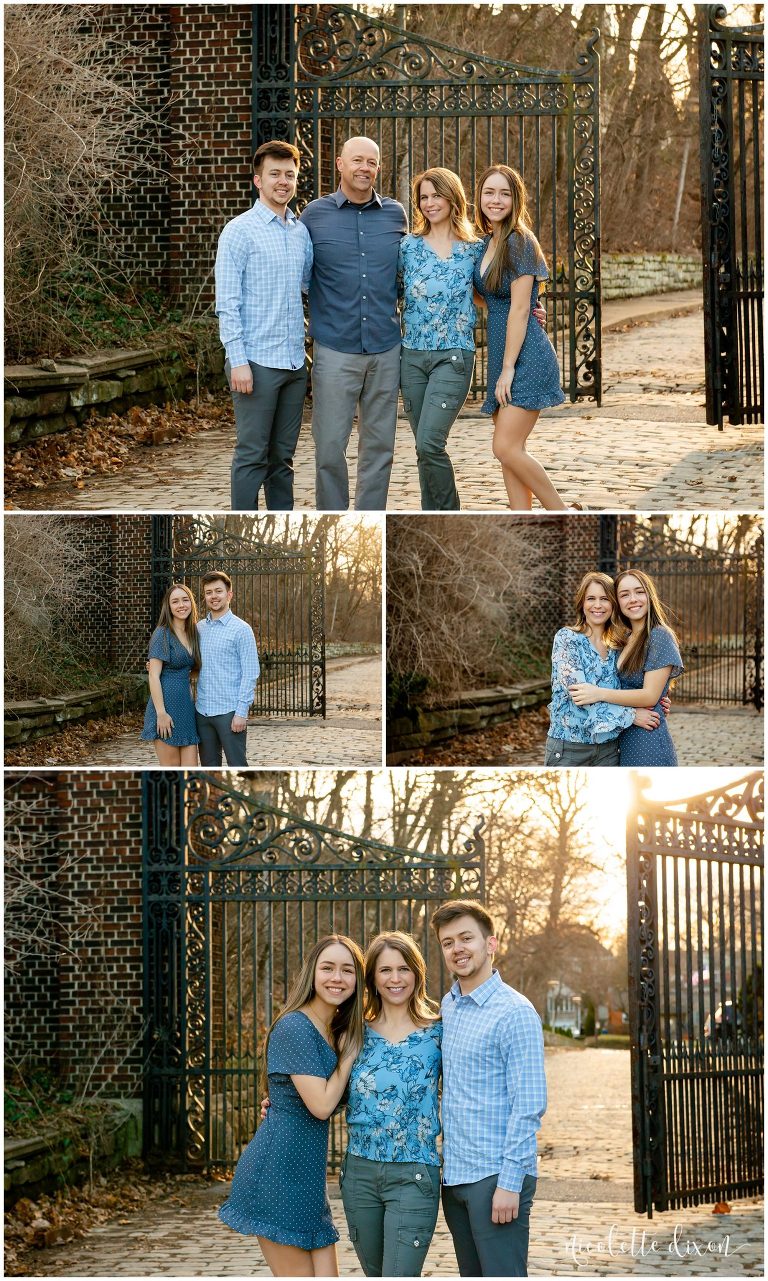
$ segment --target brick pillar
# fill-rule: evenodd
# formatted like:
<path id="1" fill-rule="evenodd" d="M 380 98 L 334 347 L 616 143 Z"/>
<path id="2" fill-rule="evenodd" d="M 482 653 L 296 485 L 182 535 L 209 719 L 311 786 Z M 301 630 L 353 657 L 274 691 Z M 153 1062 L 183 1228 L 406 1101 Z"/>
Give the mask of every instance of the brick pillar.
<path id="1" fill-rule="evenodd" d="M 251 146 L 251 5 L 188 4 L 167 6 L 171 32 L 170 123 L 185 134 L 185 142 L 171 142 L 173 153 L 170 193 L 170 252 L 171 294 L 188 306 L 207 303 L 213 298 L 213 269 L 218 235 L 226 222 L 250 207 L 252 196 Z"/>
<path id="2" fill-rule="evenodd" d="M 118 671 L 142 671 L 146 659 L 148 642 L 156 621 L 152 611 L 152 517 L 143 515 L 131 516 L 120 515 L 115 518 L 114 583 L 114 621 L 113 660 Z"/>
<path id="3" fill-rule="evenodd" d="M 137 1094 L 141 1088 L 143 1055 L 142 1036 L 143 971 L 142 960 L 142 826 L 140 774 L 94 773 L 76 780 L 71 773 L 49 772 L 11 781 L 7 789 L 7 806 L 27 806 L 17 826 L 30 854 L 27 863 L 36 879 L 55 869 L 58 900 L 37 896 L 50 914 L 42 934 L 68 943 L 68 950 L 50 953 L 45 946 L 33 950 L 10 979 L 6 988 L 8 1038 L 15 1057 L 53 1065 L 76 1089 L 105 1087 L 106 1095 Z"/>

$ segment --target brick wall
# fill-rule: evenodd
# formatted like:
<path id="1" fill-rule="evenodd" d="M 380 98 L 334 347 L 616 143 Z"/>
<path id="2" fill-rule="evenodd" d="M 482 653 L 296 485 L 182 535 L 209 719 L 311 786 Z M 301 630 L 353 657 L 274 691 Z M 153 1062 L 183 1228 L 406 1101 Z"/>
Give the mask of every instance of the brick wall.
<path id="1" fill-rule="evenodd" d="M 541 584 L 532 607 L 531 623 L 535 631 L 549 638 L 561 627 L 574 621 L 572 603 L 576 588 L 584 573 L 599 566 L 600 544 L 600 519 L 598 515 L 584 514 L 577 516 L 544 515 L 533 517 L 514 516 L 507 518 L 525 525 L 547 568 L 546 578 Z"/>
<path id="2" fill-rule="evenodd" d="M 149 149 L 157 174 L 138 173 L 128 198 L 111 203 L 112 222 L 124 238 L 124 258 L 146 282 L 167 291 L 189 311 L 204 309 L 213 297 L 213 268 L 217 238 L 225 222 L 249 207 L 251 200 L 251 6 L 206 4 L 105 5 L 99 8 L 108 33 L 128 54 L 128 65 L 138 82 L 147 108 Z"/>
<path id="3" fill-rule="evenodd" d="M 36 881 L 57 870 L 55 886 L 60 896 L 53 902 L 40 893 L 27 896 L 32 908 L 47 903 L 53 914 L 43 932 L 69 944 L 52 955 L 41 946 L 6 981 L 6 1027 L 8 1048 L 14 1059 L 51 1065 L 75 1089 L 91 1093 L 102 1085 L 109 1096 L 139 1092 L 142 1069 L 142 851 L 141 774 L 94 773 L 82 778 L 56 771 L 10 780 L 6 789 L 7 810 L 24 808 L 16 825 L 29 850 L 26 864 Z M 19 921 L 19 906 L 10 916 Z"/>
<path id="4" fill-rule="evenodd" d="M 117 672 L 141 670 L 145 661 L 147 647 L 154 621 L 151 610 L 152 534 L 151 516 L 110 515 L 106 516 L 73 516 L 64 518 L 72 537 L 81 549 L 90 568 L 83 591 L 74 601 L 65 621 L 83 651 L 101 660 Z"/>

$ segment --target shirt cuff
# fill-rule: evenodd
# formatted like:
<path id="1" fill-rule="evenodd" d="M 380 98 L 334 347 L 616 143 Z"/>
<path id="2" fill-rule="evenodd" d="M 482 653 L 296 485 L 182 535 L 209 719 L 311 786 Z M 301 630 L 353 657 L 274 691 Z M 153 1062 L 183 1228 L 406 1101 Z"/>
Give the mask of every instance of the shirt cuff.
<path id="1" fill-rule="evenodd" d="M 225 345 L 226 355 L 231 367 L 235 367 L 249 364 L 247 355 L 243 346 L 239 344 L 233 344 Z"/>
<path id="2" fill-rule="evenodd" d="M 496 1185 L 504 1190 L 517 1193 L 521 1192 L 525 1174 L 517 1162 L 505 1162 L 502 1166 Z"/>
<path id="3" fill-rule="evenodd" d="M 250 704 L 246 705 L 241 705 L 237 704 L 235 711 L 235 715 L 247 719 L 250 708 Z"/>

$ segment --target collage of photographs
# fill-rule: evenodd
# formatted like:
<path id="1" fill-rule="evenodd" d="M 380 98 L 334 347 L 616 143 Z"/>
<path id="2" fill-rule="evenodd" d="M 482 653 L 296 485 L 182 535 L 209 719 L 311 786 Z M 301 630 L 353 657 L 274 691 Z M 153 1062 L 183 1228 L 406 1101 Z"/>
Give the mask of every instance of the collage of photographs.
<path id="1" fill-rule="evenodd" d="M 764 674 L 763 5 L 740 3 L 190 3 L 5 3 L 4 892 L 5 966 L 5 1275 L 16 1277 L 753 1277 L 763 1275 L 763 826 Z"/>

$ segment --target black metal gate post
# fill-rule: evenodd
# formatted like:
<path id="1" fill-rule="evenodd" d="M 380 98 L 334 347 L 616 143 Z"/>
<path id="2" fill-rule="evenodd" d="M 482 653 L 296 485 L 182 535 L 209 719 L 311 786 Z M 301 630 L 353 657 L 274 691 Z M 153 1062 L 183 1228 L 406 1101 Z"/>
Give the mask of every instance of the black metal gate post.
<path id="1" fill-rule="evenodd" d="M 763 421 L 763 343 L 762 85 L 764 73 L 763 26 L 728 27 L 723 24 L 728 12 L 723 4 L 699 6 L 700 102 L 702 221 L 707 422 L 722 428 L 726 415 L 732 424 Z"/>
<path id="2" fill-rule="evenodd" d="M 404 929 L 415 935 L 426 960 L 431 993 L 443 990 L 442 957 L 429 925 L 431 909 L 451 897 L 485 898 L 482 823 L 449 856 L 399 848 L 320 825 L 267 804 L 258 796 L 199 771 L 144 775 L 145 1009 L 147 1059 L 145 1105 L 147 1155 L 189 1167 L 232 1167 L 257 1126 L 259 1097 L 257 1079 L 266 1032 L 307 950 L 325 933 L 347 933 L 363 945 L 381 930 Z M 335 1118 L 331 1134 L 331 1167 L 339 1166 L 342 1118 Z"/>
<path id="3" fill-rule="evenodd" d="M 571 401 L 587 399 L 602 403 L 599 174 L 599 32 L 595 30 L 570 70 L 541 69 L 467 51 L 407 31 L 347 5 L 257 5 L 254 10 L 254 138 L 285 137 L 288 132 L 302 153 L 297 209 L 337 185 L 336 157 L 348 135 L 365 134 L 376 140 L 381 152 L 380 190 L 410 207 L 411 184 L 419 170 L 440 165 L 458 172 L 472 200 L 476 178 L 490 162 L 506 162 L 520 170 L 526 184 L 535 232 L 542 245 L 553 278 L 547 293 L 549 330 L 560 360 L 564 391 Z M 486 352 L 481 324 L 472 394 L 484 389 Z M 263 50 L 273 50 L 271 64 Z"/>
<path id="4" fill-rule="evenodd" d="M 645 1213 L 761 1194 L 763 1173 L 763 776 L 755 772 L 739 781 L 681 801 L 655 802 L 641 792 L 648 779 L 637 783 L 627 831 L 628 931 L 635 1209 Z"/>
<path id="5" fill-rule="evenodd" d="M 261 670 L 252 710 L 254 715 L 299 716 L 326 716 L 325 604 L 325 536 L 322 532 L 300 546 L 286 547 L 232 534 L 218 524 L 183 517 L 153 517 L 153 598 L 156 602 L 155 620 L 163 594 L 173 580 L 186 583 L 196 597 L 201 614 L 204 609 L 201 577 L 212 568 L 225 571 L 233 581 L 233 609 L 253 627 L 257 640 Z"/>

